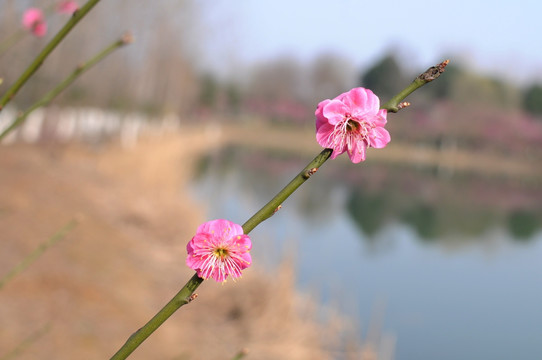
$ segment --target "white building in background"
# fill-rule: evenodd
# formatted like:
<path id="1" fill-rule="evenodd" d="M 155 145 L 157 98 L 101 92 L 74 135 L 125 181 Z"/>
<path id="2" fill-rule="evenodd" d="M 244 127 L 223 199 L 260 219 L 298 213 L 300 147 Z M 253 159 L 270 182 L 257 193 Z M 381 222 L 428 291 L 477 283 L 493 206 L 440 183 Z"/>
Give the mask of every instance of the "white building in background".
<path id="1" fill-rule="evenodd" d="M 1 143 L 7 145 L 15 142 L 34 143 L 42 141 L 53 141 L 62 142 L 79 141 L 96 143 L 106 141 L 110 139 L 120 139 L 123 146 L 130 147 L 136 145 L 139 138 L 142 134 L 162 134 L 168 132 L 174 132 L 179 130 L 180 118 L 171 112 L 160 118 L 151 118 L 140 113 L 123 113 L 90 107 L 76 108 L 67 107 L 65 108 L 51 107 L 36 110 L 29 115 L 23 124 L 8 135 Z M 11 107 L 6 107 L 0 114 L 0 132 L 7 128 L 17 117 L 17 111 Z"/>

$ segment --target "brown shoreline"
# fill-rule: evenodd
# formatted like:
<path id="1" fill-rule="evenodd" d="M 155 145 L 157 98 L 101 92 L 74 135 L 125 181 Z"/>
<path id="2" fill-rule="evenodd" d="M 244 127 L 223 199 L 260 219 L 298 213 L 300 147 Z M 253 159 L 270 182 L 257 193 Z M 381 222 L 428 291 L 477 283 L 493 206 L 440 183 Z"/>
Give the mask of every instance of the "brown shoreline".
<path id="1" fill-rule="evenodd" d="M 5 274 L 27 254 L 71 219 L 76 218 L 79 223 L 75 230 L 43 255 L 30 267 L 0 290 L 0 316 L 3 325 L 0 330 L 0 355 L 15 347 L 32 333 L 49 325 L 47 332 L 26 348 L 17 359 L 74 359 L 109 358 L 128 337 L 170 299 L 193 273 L 184 264 L 185 246 L 198 224 L 204 220 L 202 206 L 192 199 L 186 187 L 197 156 L 220 147 L 223 141 L 218 136 L 209 143 L 209 129 L 183 129 L 179 134 L 148 137 L 129 150 L 115 143 L 94 147 L 75 145 L 31 145 L 17 144 L 0 147 L 1 245 L 0 274 Z M 198 290 L 198 299 L 178 312 L 139 349 L 132 355 L 132 359 L 228 359 L 244 348 L 249 348 L 251 358 L 331 359 L 338 351 L 344 355 L 356 353 L 359 348 L 354 340 L 347 345 L 338 337 L 350 326 L 337 315 L 330 316 L 327 325 L 317 323 L 314 319 L 321 311 L 313 301 L 296 293 L 291 268 L 285 265 L 275 274 L 266 274 L 256 265 L 239 281 L 220 285 L 206 281 Z"/>

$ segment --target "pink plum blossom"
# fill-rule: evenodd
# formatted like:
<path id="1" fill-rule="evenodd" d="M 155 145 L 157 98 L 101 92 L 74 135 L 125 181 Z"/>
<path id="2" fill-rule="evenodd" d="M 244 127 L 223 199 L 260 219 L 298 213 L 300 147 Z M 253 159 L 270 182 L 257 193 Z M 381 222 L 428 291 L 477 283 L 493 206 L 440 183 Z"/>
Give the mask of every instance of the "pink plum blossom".
<path id="1" fill-rule="evenodd" d="M 241 271 L 251 265 L 251 256 L 249 253 L 252 245 L 249 236 L 244 234 L 241 226 L 230 221 L 221 219 L 217 219 L 201 224 L 198 228 L 195 235 L 187 245 L 187 250 L 188 254 L 186 262 L 189 267 L 196 271 L 198 276 L 204 279 L 212 278 L 218 282 L 224 282 L 229 274 L 235 279 L 241 276 Z"/>
<path id="2" fill-rule="evenodd" d="M 68 14 L 72 14 L 79 9 L 77 3 L 74 1 L 68 0 L 64 0 L 59 2 L 57 9 L 58 12 L 61 13 Z"/>
<path id="3" fill-rule="evenodd" d="M 315 112 L 316 118 L 316 137 L 319 144 L 325 148 L 332 148 L 331 160 L 346 151 L 354 164 L 365 160 L 367 147 L 384 148 L 390 140 L 390 134 L 384 127 L 387 121 L 387 110 L 380 108 L 379 98 L 369 89 L 358 87 L 342 94 L 331 100 L 327 99 L 319 103 Z"/>
<path id="4" fill-rule="evenodd" d="M 29 8 L 23 13 L 22 23 L 24 27 L 32 32 L 35 36 L 41 37 L 45 35 L 47 31 L 47 25 L 43 13 L 40 9 L 34 8 Z"/>

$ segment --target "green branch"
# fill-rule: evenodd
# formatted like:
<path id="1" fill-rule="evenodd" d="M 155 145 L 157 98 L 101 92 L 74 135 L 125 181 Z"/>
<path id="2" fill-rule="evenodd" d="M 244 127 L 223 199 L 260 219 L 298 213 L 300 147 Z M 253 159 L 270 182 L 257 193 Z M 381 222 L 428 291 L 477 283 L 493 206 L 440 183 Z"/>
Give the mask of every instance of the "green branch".
<path id="1" fill-rule="evenodd" d="M 86 4 L 73 14 L 69 21 L 65 24 L 48 44 L 44 48 L 42 51 L 34 60 L 17 80 L 6 92 L 2 98 L 0 98 L 0 111 L 4 108 L 6 104 L 10 102 L 20 89 L 36 71 L 37 71 L 48 56 L 66 36 L 79 22 L 100 0 L 89 0 Z"/>
<path id="2" fill-rule="evenodd" d="M 63 227 L 47 240 L 42 243 L 33 251 L 29 254 L 16 266 L 2 278 L 0 280 L 0 290 L 11 280 L 17 275 L 26 269 L 48 249 L 59 241 L 70 231 L 77 225 L 76 220 L 72 220 Z"/>
<path id="3" fill-rule="evenodd" d="M 110 360 L 121 360 L 125 359 L 164 322 L 176 311 L 182 306 L 187 304 L 197 296 L 194 292 L 203 281 L 196 273 L 192 277 L 182 289 L 146 324 L 129 337 L 126 342 Z M 332 152 L 332 149 L 324 149 L 271 200 L 265 205 L 248 220 L 242 226 L 245 234 L 249 233 L 258 225 L 270 217 L 280 209 L 282 203 L 300 186 L 313 175 L 324 162 L 328 160 Z M 408 95 L 421 86 L 439 76 L 442 72 L 447 63 L 447 61 L 429 69 L 418 77 L 414 82 L 385 104 L 381 108 L 394 112 L 401 108 L 399 103 Z M 432 69 L 441 69 L 436 76 Z M 428 80 L 430 73 L 433 79 Z M 416 81 L 420 78 L 425 80 Z M 393 111 L 394 107 L 398 109 Z"/>
<path id="4" fill-rule="evenodd" d="M 14 359 L 22 353 L 29 347 L 38 340 L 44 335 L 49 332 L 50 328 L 50 322 L 41 328 L 35 331 L 26 338 L 11 351 L 0 358 L 0 360 L 9 360 Z"/>
<path id="5" fill-rule="evenodd" d="M 386 109 L 390 112 L 395 113 L 402 108 L 411 105 L 408 103 L 401 103 L 405 98 L 417 89 L 429 82 L 433 81 L 441 75 L 444 71 L 450 60 L 445 60 L 445 61 L 430 68 L 420 75 L 408 86 L 387 102 L 380 108 Z"/>
<path id="6" fill-rule="evenodd" d="M 242 225 L 245 235 L 252 231 L 255 227 L 273 215 L 278 210 L 281 205 L 292 193 L 315 173 L 332 154 L 332 149 L 324 149 L 321 153 L 316 156 L 299 174 L 295 177 L 272 199 L 257 212 L 248 220 Z"/>
<path id="7" fill-rule="evenodd" d="M 182 306 L 193 300 L 197 296 L 193 294 L 196 289 L 203 281 L 203 279 L 199 278 L 196 273 L 179 292 L 148 322 L 141 328 L 131 335 L 123 346 L 112 356 L 110 360 L 116 360 L 125 359 L 145 340 L 163 323 L 176 311 Z"/>
<path id="8" fill-rule="evenodd" d="M 248 354 L 248 350 L 246 349 L 242 349 L 231 359 L 234 360 L 240 360 L 246 356 Z"/>
<path id="9" fill-rule="evenodd" d="M 133 41 L 130 34 L 126 34 L 121 39 L 117 40 L 100 52 L 86 63 L 80 65 L 65 79 L 52 90 L 35 103 L 15 119 L 12 124 L 3 131 L 0 135 L 0 141 L 5 137 L 13 130 L 21 124 L 22 124 L 29 114 L 33 112 L 37 108 L 48 105 L 51 101 L 76 80 L 81 75 L 108 55 L 115 50 Z"/>
<path id="10" fill-rule="evenodd" d="M 0 43 L 0 58 L 13 46 L 19 41 L 22 39 L 26 32 L 22 29 L 19 29 L 6 38 L 1 42 Z"/>

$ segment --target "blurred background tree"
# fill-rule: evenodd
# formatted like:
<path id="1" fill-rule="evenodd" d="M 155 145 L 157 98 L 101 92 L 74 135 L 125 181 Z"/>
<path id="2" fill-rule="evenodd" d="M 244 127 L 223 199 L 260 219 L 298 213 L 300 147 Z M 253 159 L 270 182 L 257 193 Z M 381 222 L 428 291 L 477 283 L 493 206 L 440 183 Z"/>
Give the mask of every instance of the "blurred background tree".
<path id="1" fill-rule="evenodd" d="M 534 115 L 541 116 L 542 114 L 542 84 L 533 84 L 527 88 L 524 95 L 523 104 L 523 108 L 528 112 Z"/>
<path id="2" fill-rule="evenodd" d="M 360 82 L 361 86 L 372 89 L 374 93 L 382 99 L 388 99 L 392 97 L 404 88 L 405 84 L 403 72 L 394 54 L 387 54 L 361 75 Z"/>

